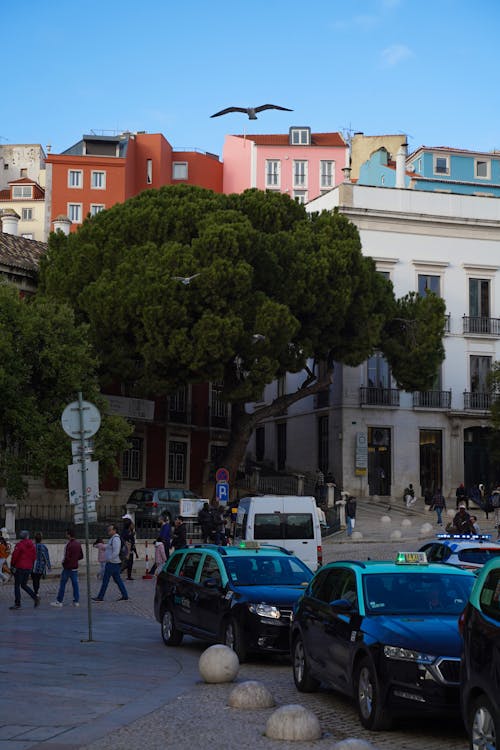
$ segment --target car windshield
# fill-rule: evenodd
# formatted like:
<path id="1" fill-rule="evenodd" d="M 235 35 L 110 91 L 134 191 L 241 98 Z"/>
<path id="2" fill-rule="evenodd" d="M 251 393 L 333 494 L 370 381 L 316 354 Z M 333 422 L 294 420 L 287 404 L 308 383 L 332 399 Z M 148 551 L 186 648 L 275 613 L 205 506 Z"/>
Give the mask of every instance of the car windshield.
<path id="1" fill-rule="evenodd" d="M 490 548 L 481 547 L 477 548 L 466 548 L 458 552 L 458 559 L 462 562 L 466 562 L 480 565 L 484 565 L 489 559 L 500 555 L 500 548 Z"/>
<path id="2" fill-rule="evenodd" d="M 231 583 L 238 586 L 263 586 L 267 585 L 294 586 L 307 585 L 313 575 L 307 566 L 298 559 L 292 556 L 268 556 L 259 554 L 254 556 L 232 556 L 223 558 L 224 565 Z"/>
<path id="3" fill-rule="evenodd" d="M 398 615 L 405 614 L 446 614 L 459 615 L 467 603 L 474 580 L 472 575 L 453 575 L 442 572 L 438 574 L 419 572 L 399 572 L 363 575 L 363 582 L 365 606 L 368 614 Z"/>

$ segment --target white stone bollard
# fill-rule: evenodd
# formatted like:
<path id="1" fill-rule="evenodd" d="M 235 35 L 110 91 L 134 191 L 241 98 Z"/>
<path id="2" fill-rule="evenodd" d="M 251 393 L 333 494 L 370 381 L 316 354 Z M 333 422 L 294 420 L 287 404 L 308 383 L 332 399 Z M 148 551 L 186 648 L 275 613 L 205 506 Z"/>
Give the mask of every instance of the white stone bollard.
<path id="1" fill-rule="evenodd" d="M 266 724 L 265 734 L 268 738 L 293 741 L 297 740 L 310 741 L 321 738 L 321 729 L 319 721 L 314 713 L 302 706 L 297 704 L 290 704 L 279 708 L 271 714 Z"/>
<path id="2" fill-rule="evenodd" d="M 332 750 L 377 750 L 376 746 L 371 743 L 361 739 L 353 738 L 348 738 L 337 743 L 333 746 Z"/>
<path id="3" fill-rule="evenodd" d="M 391 522 L 391 520 L 390 516 L 386 515 L 383 515 L 380 519 L 380 521 L 383 525 L 392 523 Z"/>
<path id="4" fill-rule="evenodd" d="M 402 537 L 402 532 L 398 529 L 393 531 L 392 531 L 390 535 L 390 539 L 396 541 L 401 539 Z"/>
<path id="5" fill-rule="evenodd" d="M 230 682 L 234 680 L 238 673 L 239 667 L 239 661 L 235 652 L 227 646 L 220 644 L 215 644 L 206 649 L 201 655 L 199 661 L 199 671 L 203 680 L 208 683 L 219 683 Z"/>
<path id="6" fill-rule="evenodd" d="M 412 526 L 412 522 L 410 519 L 406 519 L 406 518 L 402 520 L 401 525 L 403 527 L 410 527 Z"/>
<path id="7" fill-rule="evenodd" d="M 420 538 L 429 537 L 427 536 L 433 535 L 433 528 L 432 524 L 428 523 L 424 523 L 421 527 L 420 529 L 419 536 Z"/>
<path id="8" fill-rule="evenodd" d="M 266 686 L 260 682 L 250 680 L 235 686 L 231 692 L 228 699 L 228 705 L 233 708 L 246 709 L 252 710 L 274 707 L 275 701 L 272 695 Z"/>
<path id="9" fill-rule="evenodd" d="M 362 540 L 363 539 L 363 535 L 362 532 L 356 531 L 354 531 L 351 536 L 351 540 L 357 542 Z"/>

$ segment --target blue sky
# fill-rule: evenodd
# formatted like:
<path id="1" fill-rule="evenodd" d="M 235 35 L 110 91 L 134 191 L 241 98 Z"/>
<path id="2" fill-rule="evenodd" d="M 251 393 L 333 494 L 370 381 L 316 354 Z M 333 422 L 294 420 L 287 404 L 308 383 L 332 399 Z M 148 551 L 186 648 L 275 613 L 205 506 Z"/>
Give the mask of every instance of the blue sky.
<path id="1" fill-rule="evenodd" d="M 323 0 L 312 3 L 296 0 L 254 0 L 248 4 L 237 0 L 133 0 L 87 0 L 80 5 L 61 0 L 25 0 L 21 7 L 11 2 L 2 7 L 3 112 L 0 121 L 0 143 L 50 143 L 57 154 L 91 131 L 110 133 L 124 130 L 162 132 L 174 147 L 189 146 L 221 154 L 226 133 L 285 133 L 291 125 L 309 125 L 314 132 L 360 130 L 367 134 L 408 133 L 410 147 L 443 145 L 480 150 L 500 149 L 497 33 L 500 26 L 499 0 Z M 292 108 L 294 112 L 264 112 L 252 123 L 241 113 L 210 119 L 211 114 L 230 105 L 252 106 L 270 102 Z"/>

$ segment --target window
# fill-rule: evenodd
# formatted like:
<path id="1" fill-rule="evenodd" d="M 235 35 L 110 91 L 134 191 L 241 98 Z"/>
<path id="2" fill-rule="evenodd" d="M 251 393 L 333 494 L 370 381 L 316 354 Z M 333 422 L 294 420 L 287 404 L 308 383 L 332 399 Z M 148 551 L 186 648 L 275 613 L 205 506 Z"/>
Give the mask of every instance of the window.
<path id="1" fill-rule="evenodd" d="M 286 466 L 287 448 L 287 426 L 286 422 L 276 424 L 277 432 L 277 467 L 278 471 L 284 470 Z"/>
<path id="2" fill-rule="evenodd" d="M 142 480 L 143 473 L 142 469 L 143 463 L 143 438 L 139 437 L 132 437 L 130 440 L 130 448 L 124 451 L 122 457 L 122 479 L 129 480 L 133 480 L 137 481 Z"/>
<path id="3" fill-rule="evenodd" d="M 222 585 L 222 575 L 216 559 L 210 555 L 207 555 L 204 562 L 200 575 L 200 583 L 202 584 L 208 579 L 215 579 L 215 580 L 219 586 Z"/>
<path id="4" fill-rule="evenodd" d="M 152 184 L 153 178 L 153 163 L 151 159 L 148 159 L 147 161 L 146 176 L 146 180 L 147 184 Z"/>
<path id="5" fill-rule="evenodd" d="M 266 187 L 272 188 L 275 187 L 280 187 L 280 160 L 266 160 Z"/>
<path id="6" fill-rule="evenodd" d="M 259 462 L 263 461 L 265 454 L 265 426 L 261 426 L 256 428 L 255 435 L 255 446 L 256 460 Z"/>
<path id="7" fill-rule="evenodd" d="M 428 292 L 432 292 L 438 296 L 440 295 L 440 277 L 435 275 L 418 274 L 418 292 L 421 297 L 425 296 Z"/>
<path id="8" fill-rule="evenodd" d="M 483 159 L 475 159 L 475 178 L 490 179 L 490 161 Z"/>
<path id="9" fill-rule="evenodd" d="M 194 580 L 201 557 L 201 553 L 197 552 L 195 553 L 188 553 L 185 557 L 178 574 L 179 576 L 187 578 Z"/>
<path id="10" fill-rule="evenodd" d="M 318 455 L 317 466 L 324 474 L 328 472 L 329 456 L 329 418 L 327 414 L 318 418 L 317 426 L 318 428 Z"/>
<path id="11" fill-rule="evenodd" d="M 485 581 L 479 596 L 481 608 L 487 616 L 497 621 L 500 621 L 500 569 L 493 569 L 488 575 Z"/>
<path id="12" fill-rule="evenodd" d="M 210 443 L 210 458 L 209 481 L 215 481 L 215 475 L 217 470 L 224 465 L 223 462 L 223 458 L 226 451 L 226 445 L 224 444 Z"/>
<path id="13" fill-rule="evenodd" d="M 368 385 L 369 387 L 390 388 L 391 384 L 391 376 L 388 363 L 380 352 L 377 352 L 369 358 L 367 362 L 367 371 Z"/>
<path id="14" fill-rule="evenodd" d="M 489 317 L 490 313 L 489 298 L 489 286 L 490 282 L 486 279 L 470 278 L 469 281 L 469 315 L 472 317 Z"/>
<path id="15" fill-rule="evenodd" d="M 21 217 L 23 221 L 29 221 L 33 220 L 33 209 L 31 208 L 22 208 Z"/>
<path id="16" fill-rule="evenodd" d="M 67 211 L 69 219 L 74 223 L 82 223 L 82 203 L 67 203 L 68 211 Z"/>
<path id="17" fill-rule="evenodd" d="M 23 178 L 27 178 L 28 176 L 28 169 L 26 168 L 21 168 L 20 171 L 20 177 Z"/>
<path id="18" fill-rule="evenodd" d="M 106 189 L 106 171 L 91 171 L 91 189 Z"/>
<path id="19" fill-rule="evenodd" d="M 294 200 L 299 203 L 304 205 L 307 201 L 307 191 L 295 190 L 294 189 L 293 196 Z"/>
<path id="20" fill-rule="evenodd" d="M 187 450 L 187 443 L 179 441 L 169 441 L 169 462 L 168 477 L 170 482 L 181 484 L 185 484 L 186 478 Z"/>
<path id="21" fill-rule="evenodd" d="M 31 185 L 14 185 L 12 188 L 12 198 L 27 198 L 32 199 L 32 189 L 33 189 Z"/>
<path id="22" fill-rule="evenodd" d="M 90 207 L 90 212 L 91 216 L 94 216 L 104 210 L 105 208 L 104 204 L 91 204 Z"/>
<path id="23" fill-rule="evenodd" d="M 211 390 L 211 402 L 212 416 L 224 420 L 227 418 L 227 402 L 223 398 L 223 383 L 212 383 Z"/>
<path id="24" fill-rule="evenodd" d="M 434 174 L 440 174 L 449 175 L 449 156 L 438 156 L 434 155 Z"/>
<path id="25" fill-rule="evenodd" d="M 294 160 L 293 165 L 293 183 L 294 187 L 307 187 L 308 162 L 303 160 Z"/>
<path id="26" fill-rule="evenodd" d="M 83 184 L 83 179 L 82 170 L 68 170 L 68 187 L 73 188 L 81 188 Z"/>
<path id="27" fill-rule="evenodd" d="M 310 128 L 290 128 L 290 134 L 289 139 L 290 145 L 310 145 L 311 141 L 311 135 Z"/>
<path id="28" fill-rule="evenodd" d="M 334 162 L 332 161 L 320 160 L 320 189 L 328 189 L 334 187 Z"/>
<path id="29" fill-rule="evenodd" d="M 277 397 L 280 397 L 285 395 L 287 391 L 286 390 L 286 375 L 282 376 L 280 376 L 277 380 Z"/>
<path id="30" fill-rule="evenodd" d="M 188 162 L 173 162 L 172 167 L 172 179 L 177 180 L 188 180 Z"/>
<path id="31" fill-rule="evenodd" d="M 472 393 L 485 393 L 489 392 L 488 378 L 491 367 L 491 357 L 487 356 L 474 356 L 470 356 L 470 385 Z"/>
<path id="32" fill-rule="evenodd" d="M 21 236 L 26 239 L 34 239 L 33 233 L 22 233 Z"/>

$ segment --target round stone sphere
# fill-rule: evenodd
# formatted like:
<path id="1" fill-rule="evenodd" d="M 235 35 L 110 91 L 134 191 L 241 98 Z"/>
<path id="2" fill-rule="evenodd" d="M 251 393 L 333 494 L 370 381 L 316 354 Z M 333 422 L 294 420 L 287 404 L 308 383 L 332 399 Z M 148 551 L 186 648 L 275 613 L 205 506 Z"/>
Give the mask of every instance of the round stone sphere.
<path id="1" fill-rule="evenodd" d="M 363 535 L 362 533 L 358 531 L 354 531 L 351 536 L 352 541 L 360 541 L 363 539 Z"/>
<path id="2" fill-rule="evenodd" d="M 402 537 L 402 532 L 398 529 L 393 531 L 392 532 L 390 535 L 390 539 L 396 541 L 401 539 Z"/>
<path id="3" fill-rule="evenodd" d="M 404 527 L 411 527 L 412 525 L 412 521 L 409 519 L 403 519 L 401 523 L 401 526 Z"/>
<path id="4" fill-rule="evenodd" d="M 361 739 L 353 738 L 348 738 L 337 743 L 333 746 L 332 750 L 376 750 L 376 747 L 371 743 Z"/>
<path id="5" fill-rule="evenodd" d="M 250 680 L 237 685 L 232 690 L 228 699 L 228 706 L 240 709 L 260 709 L 274 707 L 275 701 L 271 693 L 263 683 Z"/>
<path id="6" fill-rule="evenodd" d="M 321 728 L 316 715 L 301 705 L 295 704 L 290 704 L 279 708 L 271 714 L 266 724 L 265 735 L 269 738 L 274 739 L 294 741 L 310 741 L 319 739 L 321 736 Z"/>
<path id="7" fill-rule="evenodd" d="M 239 667 L 239 661 L 235 652 L 227 646 L 220 644 L 215 644 L 206 649 L 201 655 L 199 661 L 199 671 L 203 680 L 208 683 L 219 683 L 230 682 L 234 680 L 238 673 Z"/>
<path id="8" fill-rule="evenodd" d="M 419 535 L 421 537 L 426 537 L 433 534 L 433 526 L 429 523 L 425 523 L 421 526 L 420 530 Z"/>
<path id="9" fill-rule="evenodd" d="M 384 515 L 380 518 L 380 522 L 383 524 L 389 524 L 391 523 L 391 519 L 390 516 L 386 515 Z"/>

